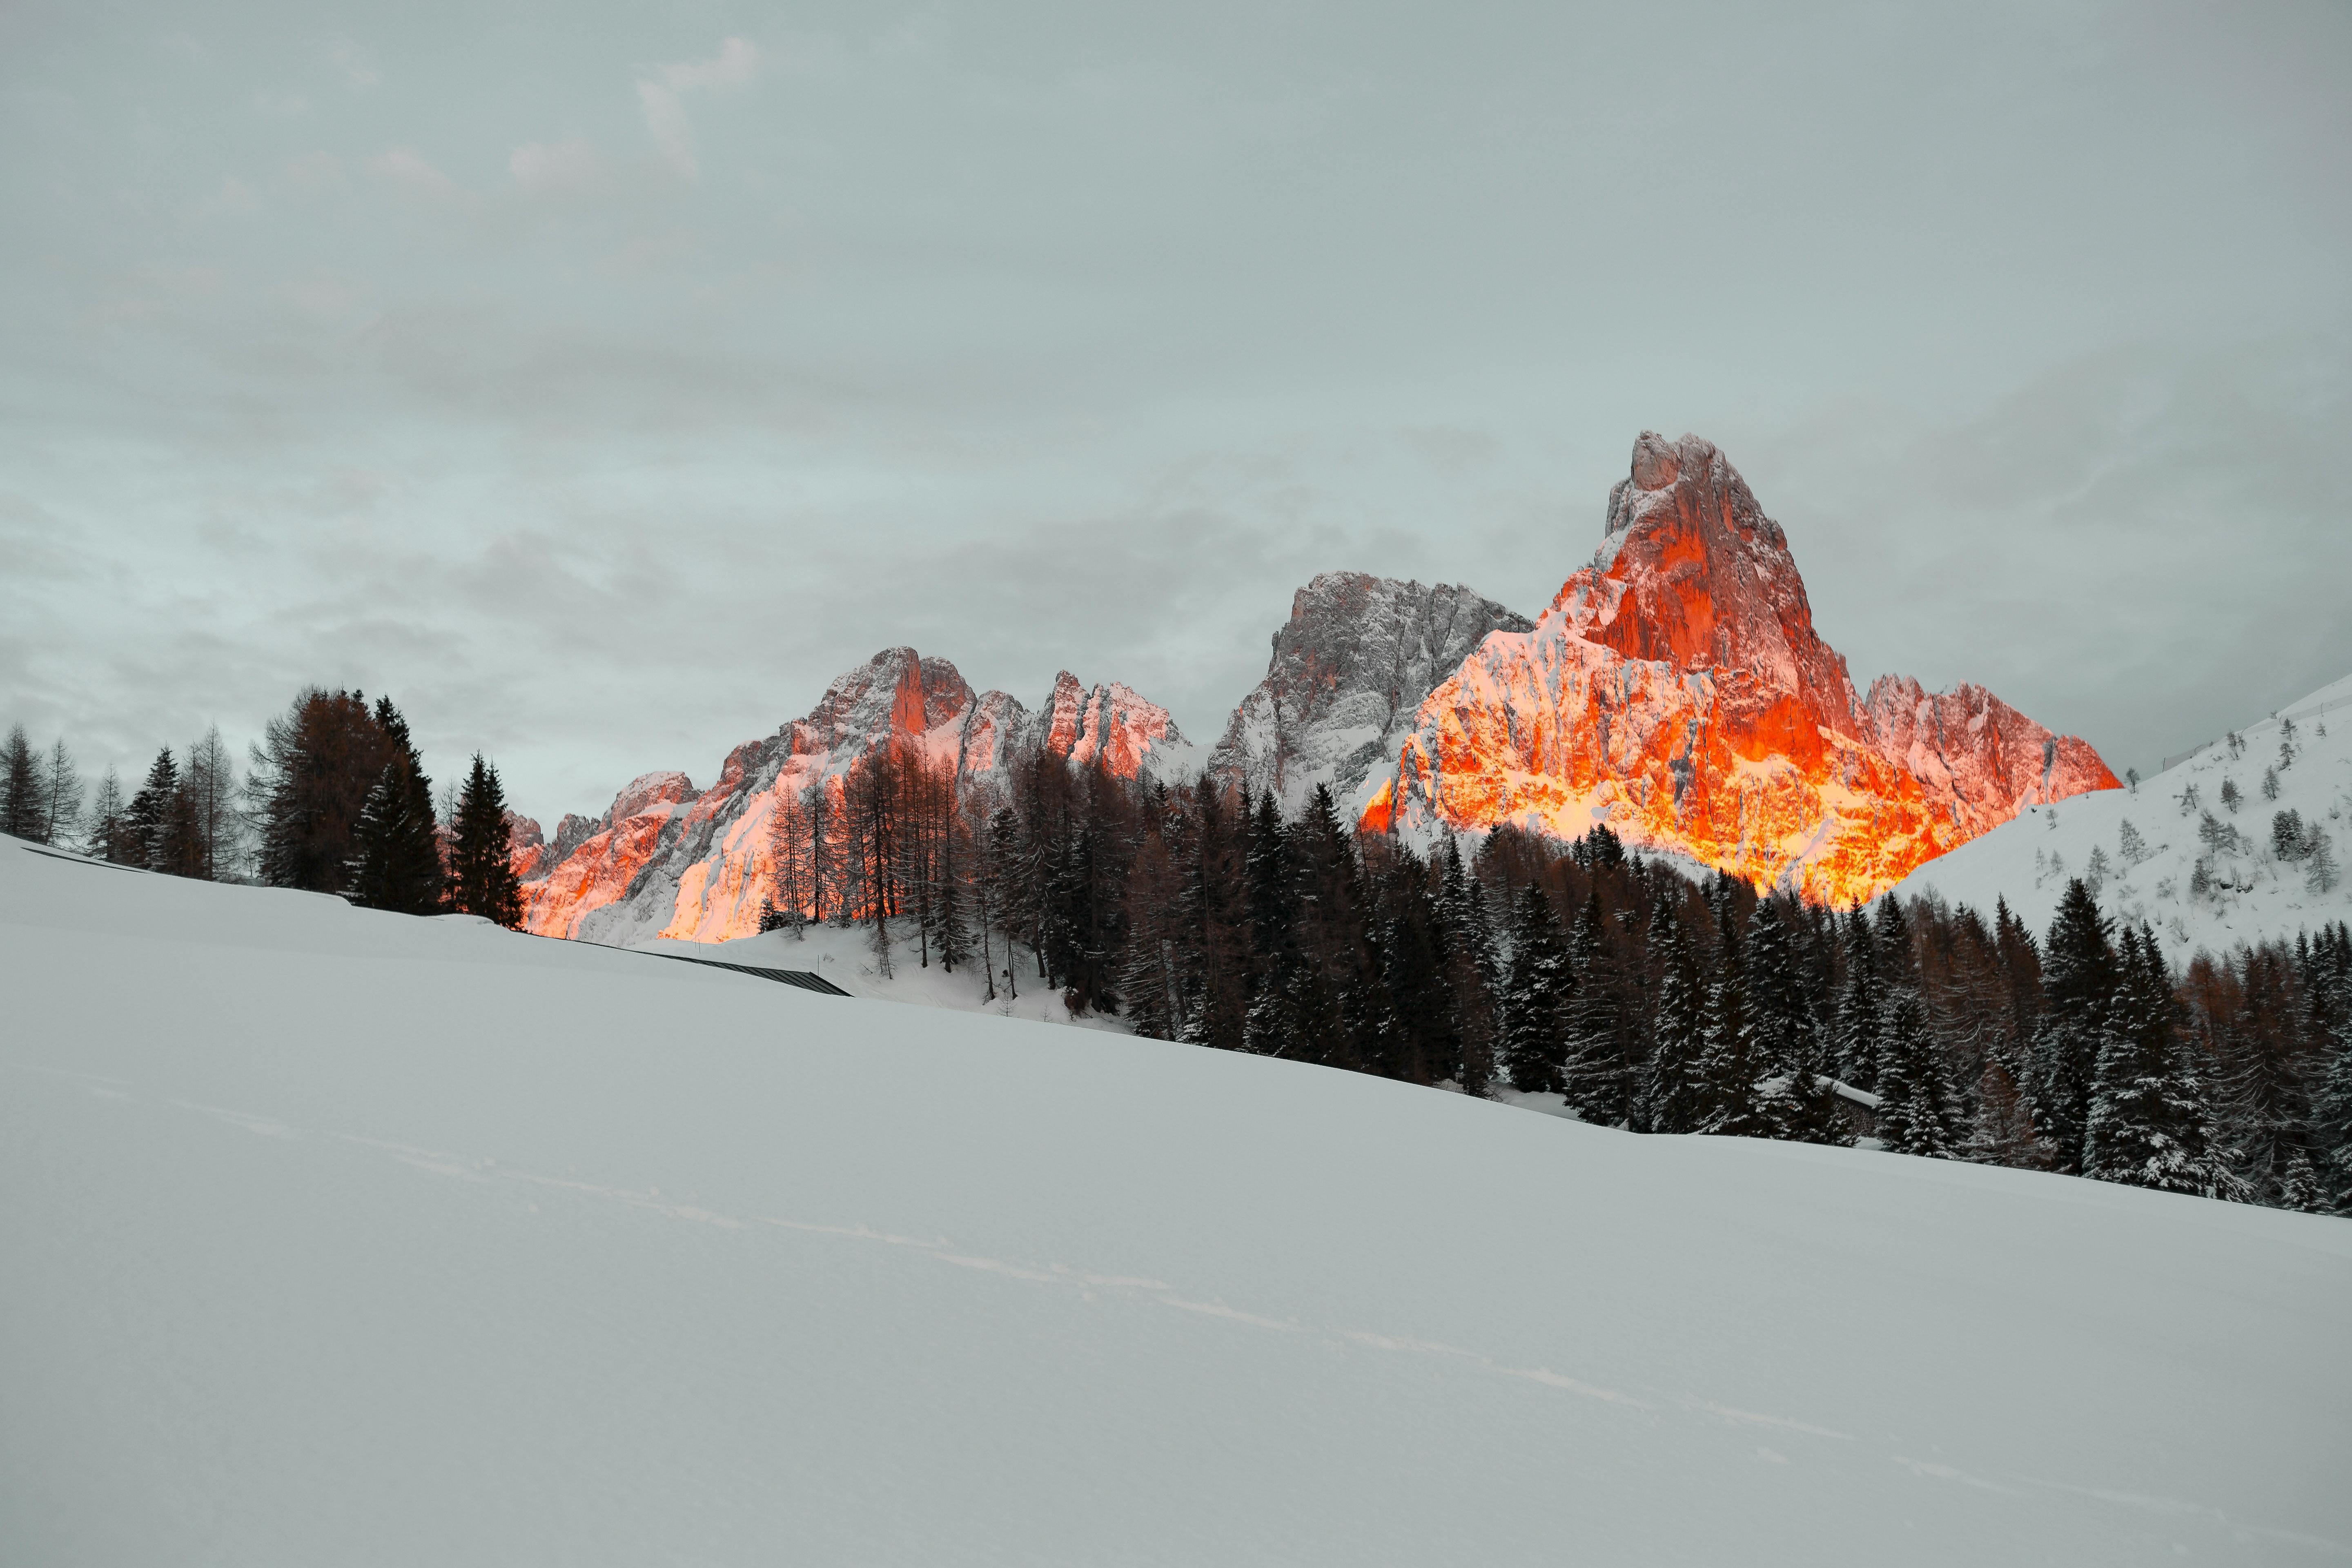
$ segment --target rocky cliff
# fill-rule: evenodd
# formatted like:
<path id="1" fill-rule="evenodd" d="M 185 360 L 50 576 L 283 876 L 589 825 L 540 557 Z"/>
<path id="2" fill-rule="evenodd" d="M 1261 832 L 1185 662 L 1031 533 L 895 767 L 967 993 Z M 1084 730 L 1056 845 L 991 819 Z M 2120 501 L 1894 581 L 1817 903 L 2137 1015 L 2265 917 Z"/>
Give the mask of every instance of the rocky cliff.
<path id="1" fill-rule="evenodd" d="M 897 742 L 904 756 L 951 773 L 962 787 L 980 792 L 1001 787 L 1013 761 L 1035 750 L 1084 765 L 1098 760 L 1119 776 L 1181 777 L 1197 766 L 1197 754 L 1165 710 L 1117 682 L 1088 689 L 1063 671 L 1043 710 L 1034 712 L 1001 690 L 975 694 L 950 662 L 898 647 L 837 678 L 807 716 L 730 752 L 713 785 L 699 792 L 682 773 L 646 773 L 623 790 L 601 819 L 566 816 L 553 842 L 530 856 L 525 874 L 525 928 L 538 933 L 623 943 L 656 935 L 714 942 L 755 931 L 761 901 L 769 894 L 768 831 L 778 801 L 791 793 L 843 777 L 869 751 Z"/>
<path id="2" fill-rule="evenodd" d="M 2086 742 L 2055 735 L 1978 686 L 1929 694 L 1907 678 L 1884 677 L 1858 695 L 1842 658 L 1819 637 L 1788 542 L 1720 451 L 1694 436 L 1674 443 L 1646 431 L 1635 444 L 1631 474 L 1612 490 L 1601 546 L 1529 629 L 1490 634 L 1423 700 L 1361 815 L 1365 826 L 1421 837 L 1512 822 L 1570 837 L 1603 820 L 1628 841 L 1836 903 L 1876 895 L 1924 862 L 2009 819 L 2024 806 L 2118 784 Z"/>
<path id="3" fill-rule="evenodd" d="M 1465 587 L 1380 578 L 1355 573 L 1327 573 L 1297 592 L 1289 620 L 1275 633 L 1268 673 L 1235 710 L 1207 765 L 1211 775 L 1224 786 L 1274 792 L 1286 815 L 1295 816 L 1318 784 L 1329 784 L 1346 814 L 1358 814 L 1377 789 L 1431 690 L 1454 673 L 1492 631 L 1526 632 L 1531 622 Z"/>

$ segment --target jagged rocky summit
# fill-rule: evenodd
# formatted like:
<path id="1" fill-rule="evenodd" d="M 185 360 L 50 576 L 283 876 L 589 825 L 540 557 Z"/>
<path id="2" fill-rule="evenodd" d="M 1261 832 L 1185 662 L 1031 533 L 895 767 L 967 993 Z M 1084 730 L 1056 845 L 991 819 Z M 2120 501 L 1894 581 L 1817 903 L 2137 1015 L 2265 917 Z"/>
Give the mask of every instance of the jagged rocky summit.
<path id="1" fill-rule="evenodd" d="M 1208 773 L 1223 787 L 1274 794 L 1286 816 L 1296 816 L 1317 784 L 1328 784 L 1346 815 L 1359 814 L 1387 774 L 1427 695 L 1457 670 L 1490 632 L 1530 630 L 1529 620 L 1467 589 L 1341 572 L 1322 574 L 1295 595 L 1290 618 L 1275 635 L 1268 674 L 1238 705 L 1208 763 Z"/>
<path id="2" fill-rule="evenodd" d="M 1444 833 L 1515 823 L 1566 838 L 1604 821 L 1625 841 L 1840 905 L 1877 895 L 1921 864 L 2012 817 L 2024 806 L 2120 785 L 2089 743 L 2048 731 L 1977 685 L 1931 694 L 1908 677 L 1882 677 L 1858 694 L 1842 657 L 1819 637 L 1786 537 L 1711 442 L 1642 434 L 1628 477 L 1612 489 L 1601 546 L 1529 629 L 1493 631 L 1428 695 L 1360 815 L 1363 826 L 1427 842 Z"/>
<path id="3" fill-rule="evenodd" d="M 1080 765 L 1097 762 L 1119 776 L 1186 777 L 1198 768 L 1198 749 L 1184 739 L 1166 710 L 1118 682 L 1087 689 L 1065 670 L 1044 708 L 1034 712 L 1003 691 L 974 693 L 950 662 L 896 647 L 836 679 L 807 716 L 729 752 L 715 784 L 699 792 L 683 773 L 654 773 L 632 781 L 600 818 L 566 816 L 551 845 L 528 844 L 519 831 L 517 864 L 524 878 L 525 928 L 540 934 L 626 943 L 656 936 L 715 942 L 756 931 L 760 903 L 769 890 L 768 829 L 780 798 L 816 784 L 835 790 L 860 758 L 896 741 L 905 757 L 951 770 L 966 789 L 1001 788 L 1017 758 L 1039 751 Z"/>

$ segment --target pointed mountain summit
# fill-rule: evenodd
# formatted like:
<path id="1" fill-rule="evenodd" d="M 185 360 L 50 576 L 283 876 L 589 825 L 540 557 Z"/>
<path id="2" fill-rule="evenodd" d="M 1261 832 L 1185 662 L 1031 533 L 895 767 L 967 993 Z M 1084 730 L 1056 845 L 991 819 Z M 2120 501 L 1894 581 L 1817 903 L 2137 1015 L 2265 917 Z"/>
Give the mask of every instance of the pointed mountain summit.
<path id="1" fill-rule="evenodd" d="M 1604 821 L 1625 841 L 1840 905 L 1877 895 L 1924 862 L 2007 821 L 2025 806 L 2119 784 L 2087 742 L 2053 734 L 1977 685 L 1932 695 L 1909 678 L 1883 677 L 1859 695 L 1842 658 L 1819 637 L 1787 539 L 1719 449 L 1694 435 L 1675 442 L 1647 431 L 1635 442 L 1630 476 L 1612 489 L 1601 547 L 1528 631 L 1490 635 L 1427 697 L 1361 815 L 1365 826 L 1423 838 L 1509 822 L 1567 837 Z"/>
<path id="2" fill-rule="evenodd" d="M 1348 816 L 1360 811 L 1381 782 L 1430 691 L 1457 670 L 1490 632 L 1530 630 L 1528 619 L 1464 587 L 1335 572 L 1319 574 L 1296 594 L 1289 620 L 1275 633 L 1268 674 L 1238 705 L 1208 763 L 1209 774 L 1223 788 L 1274 793 L 1286 816 L 1296 816 L 1317 784 L 1328 784 Z"/>
<path id="3" fill-rule="evenodd" d="M 780 800 L 814 785 L 837 803 L 851 770 L 877 750 L 895 750 L 901 760 L 951 773 L 961 790 L 1002 794 L 1020 760 L 1041 752 L 1079 767 L 1099 763 L 1120 777 L 1181 777 L 1197 766 L 1198 749 L 1184 739 L 1165 709 L 1118 683 L 1087 688 L 1062 671 L 1044 709 L 1034 713 L 1003 691 L 974 693 L 950 661 L 895 647 L 835 679 L 808 715 L 729 752 L 715 784 L 699 792 L 683 773 L 655 773 L 630 783 L 600 819 L 566 816 L 552 845 L 532 855 L 524 876 L 524 928 L 535 933 L 625 944 L 656 936 L 713 942 L 756 932 L 761 901 L 772 892 L 768 830 Z"/>

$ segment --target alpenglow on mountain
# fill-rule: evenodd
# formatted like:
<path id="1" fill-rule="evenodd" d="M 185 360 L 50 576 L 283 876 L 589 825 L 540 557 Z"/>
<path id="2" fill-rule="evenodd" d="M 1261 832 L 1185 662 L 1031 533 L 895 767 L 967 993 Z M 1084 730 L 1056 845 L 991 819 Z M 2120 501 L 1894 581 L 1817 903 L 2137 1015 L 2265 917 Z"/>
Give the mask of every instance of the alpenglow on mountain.
<path id="1" fill-rule="evenodd" d="M 1507 824 L 1570 839 L 1604 822 L 1626 843 L 1839 905 L 1877 896 L 1921 865 L 2039 805 L 2120 785 L 2087 742 L 2053 733 L 1975 684 L 1931 694 L 1908 677 L 1883 676 L 1858 692 L 1841 657 L 1818 636 L 1785 534 L 1713 444 L 1643 432 L 1610 501 L 1601 547 L 1533 622 L 1465 587 L 1327 572 L 1297 592 L 1262 680 L 1239 704 L 1205 757 L 1160 707 L 1118 682 L 1087 689 L 1065 672 L 1041 711 L 997 691 L 975 694 L 950 663 L 898 647 L 838 678 L 808 716 L 733 751 L 708 791 L 677 772 L 648 773 L 624 788 L 602 817 L 566 816 L 551 844 L 525 822 L 516 838 L 530 931 L 613 942 L 669 937 L 712 942 L 751 932 L 771 882 L 766 830 L 780 799 L 817 784 L 836 798 L 861 760 L 882 749 L 950 775 L 977 812 L 1002 798 L 1014 763 L 1039 754 L 1132 778 L 1273 796 L 1289 816 L 1321 785 L 1360 827 L 1426 845 Z"/>
<path id="2" fill-rule="evenodd" d="M 552 845 L 540 846 L 536 824 L 520 823 L 516 860 L 523 878 L 525 928 L 536 933 L 625 944 L 658 936 L 713 942 L 756 932 L 761 900 L 772 891 L 768 830 L 780 801 L 814 787 L 839 807 L 850 774 L 866 757 L 885 749 L 913 764 L 950 773 L 966 798 L 1001 794 L 1017 760 L 1039 752 L 1076 766 L 1098 765 L 1118 777 L 1184 778 L 1198 771 L 1198 751 L 1180 732 L 1166 710 L 1117 682 L 1087 689 L 1064 670 L 1043 710 L 1033 712 L 1002 690 L 975 694 L 950 662 L 895 647 L 836 679 L 807 716 L 730 752 L 714 784 L 698 792 L 684 773 L 649 773 L 625 786 L 602 818 L 566 816 Z"/>
<path id="3" fill-rule="evenodd" d="M 1815 900 L 1843 904 L 1877 896 L 1919 865 L 2011 819 L 2022 807 L 2120 784 L 2087 742 L 2054 734 L 1975 684 L 1931 694 L 1908 677 L 1883 676 L 1858 694 L 1843 658 L 1818 636 L 1788 541 L 1720 451 L 1695 435 L 1675 442 L 1647 431 L 1635 442 L 1631 474 L 1612 489 L 1601 546 L 1528 632 L 1496 631 L 1422 702 L 1414 727 L 1362 816 L 1362 826 L 1421 840 L 1509 823 L 1570 838 L 1603 821 L 1629 845 L 1669 852 L 1762 886 L 1787 886 Z"/>

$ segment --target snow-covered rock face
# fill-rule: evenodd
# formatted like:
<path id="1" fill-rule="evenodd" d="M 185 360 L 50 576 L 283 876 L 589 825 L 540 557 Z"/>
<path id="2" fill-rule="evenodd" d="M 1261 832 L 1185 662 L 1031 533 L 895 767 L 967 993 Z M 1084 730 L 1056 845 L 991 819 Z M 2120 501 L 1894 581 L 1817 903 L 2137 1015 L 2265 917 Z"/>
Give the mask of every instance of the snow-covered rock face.
<path id="1" fill-rule="evenodd" d="M 2054 735 L 1978 686 L 1929 694 L 1907 678 L 1885 677 L 1858 696 L 1841 657 L 1818 637 L 1787 540 L 1717 448 L 1695 436 L 1673 442 L 1645 431 L 1635 445 L 1631 476 L 1612 489 L 1602 546 L 1528 632 L 1490 635 L 1421 705 L 1391 769 L 1363 811 L 1365 825 L 1422 838 L 1510 821 L 1570 837 L 1604 820 L 1625 840 L 1838 904 L 1876 896 L 1918 866 L 2011 818 L 2021 807 L 2118 784 L 2086 742 Z"/>
<path id="2" fill-rule="evenodd" d="M 2152 930 L 2171 960 L 2299 935 L 2352 917 L 2352 676 L 2258 720 L 2130 790 L 2032 811 L 1912 874 L 1895 890 L 1904 898 L 1932 895 L 1989 910 L 2001 899 L 2035 931 L 2046 931 L 2069 879 L 2082 877 L 2109 914 Z"/>
<path id="3" fill-rule="evenodd" d="M 1268 674 L 1240 703 L 1209 761 L 1209 773 L 1223 785 L 1274 792 L 1286 814 L 1295 815 L 1318 784 L 1328 784 L 1345 812 L 1359 812 L 1382 780 L 1429 691 L 1457 670 L 1491 631 L 1526 632 L 1530 621 L 1465 587 L 1380 578 L 1356 573 L 1326 573 L 1296 593 L 1290 618 L 1275 635 Z"/>
<path id="4" fill-rule="evenodd" d="M 807 716 L 730 752 L 714 784 L 699 793 L 683 773 L 647 773 L 623 790 L 601 820 L 567 816 L 545 852 L 516 860 L 525 882 L 525 928 L 537 933 L 625 944 L 658 937 L 716 942 L 756 932 L 760 904 L 772 891 L 768 833 L 779 800 L 816 784 L 838 801 L 849 770 L 871 751 L 895 743 L 907 760 L 951 773 L 966 790 L 1002 789 L 1015 761 L 1039 749 L 1079 765 L 1100 761 L 1118 776 L 1180 776 L 1196 756 L 1165 710 L 1117 683 L 1087 689 L 1063 671 L 1044 710 L 1034 714 L 1003 691 L 975 694 L 950 662 L 898 647 L 837 678 Z"/>

